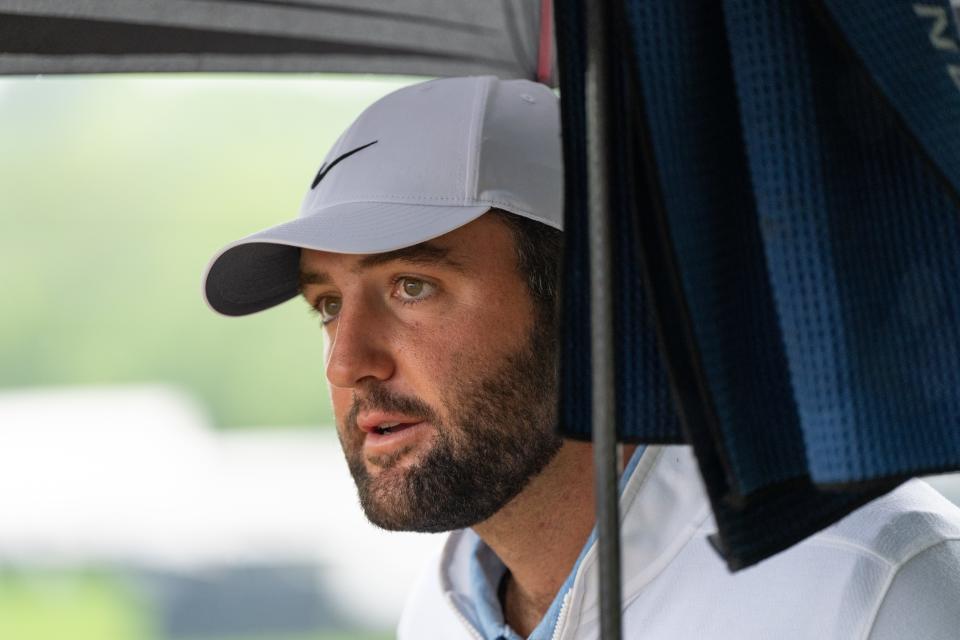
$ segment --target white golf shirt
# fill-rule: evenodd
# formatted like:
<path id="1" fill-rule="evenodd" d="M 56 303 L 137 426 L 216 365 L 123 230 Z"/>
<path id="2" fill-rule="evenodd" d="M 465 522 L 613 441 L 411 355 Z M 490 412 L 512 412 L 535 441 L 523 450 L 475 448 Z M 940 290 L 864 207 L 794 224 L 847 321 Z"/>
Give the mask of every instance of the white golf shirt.
<path id="1" fill-rule="evenodd" d="M 913 479 L 807 540 L 751 568 L 731 574 L 705 538 L 716 530 L 692 453 L 686 446 L 649 446 L 631 462 L 621 486 L 623 621 L 624 638 L 678 640 L 892 640 L 897 639 L 960 640 L 960 510 L 923 482 Z M 428 566 L 409 597 L 398 630 L 398 637 L 419 640 L 494 639 L 517 637 L 503 622 L 496 598 L 497 559 L 470 529 L 452 532 L 439 556 Z M 592 535 L 565 586 L 534 635 L 560 640 L 582 640 L 599 638 L 596 546 Z M 491 607 L 501 626 L 498 632 L 490 622 Z"/>

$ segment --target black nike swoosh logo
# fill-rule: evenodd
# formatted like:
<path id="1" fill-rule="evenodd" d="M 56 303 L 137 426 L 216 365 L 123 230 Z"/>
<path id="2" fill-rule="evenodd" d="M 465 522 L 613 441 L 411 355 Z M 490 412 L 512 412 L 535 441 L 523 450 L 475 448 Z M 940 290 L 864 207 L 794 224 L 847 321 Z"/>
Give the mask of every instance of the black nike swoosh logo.
<path id="1" fill-rule="evenodd" d="M 314 189 L 330 170 L 340 162 L 350 156 L 378 142 L 377 139 L 371 142 L 354 149 L 343 154 L 338 157 L 328 165 L 325 163 L 321 166 L 316 175 L 310 189 Z"/>

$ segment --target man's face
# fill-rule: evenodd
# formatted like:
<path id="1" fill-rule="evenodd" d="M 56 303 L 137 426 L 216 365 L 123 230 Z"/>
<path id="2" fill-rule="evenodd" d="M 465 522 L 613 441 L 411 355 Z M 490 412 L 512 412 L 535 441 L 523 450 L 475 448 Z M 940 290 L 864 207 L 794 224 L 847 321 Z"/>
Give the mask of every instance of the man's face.
<path id="1" fill-rule="evenodd" d="M 301 258 L 302 292 L 323 320 L 328 343 L 326 368 L 340 440 L 367 516 L 375 525 L 394 530 L 441 531 L 474 525 L 490 517 L 516 495 L 554 456 L 562 443 L 554 430 L 557 377 L 555 327 L 538 324 L 532 299 L 519 272 L 513 234 L 498 217 L 488 214 L 454 231 L 423 244 L 393 252 L 360 256 L 303 250 Z"/>

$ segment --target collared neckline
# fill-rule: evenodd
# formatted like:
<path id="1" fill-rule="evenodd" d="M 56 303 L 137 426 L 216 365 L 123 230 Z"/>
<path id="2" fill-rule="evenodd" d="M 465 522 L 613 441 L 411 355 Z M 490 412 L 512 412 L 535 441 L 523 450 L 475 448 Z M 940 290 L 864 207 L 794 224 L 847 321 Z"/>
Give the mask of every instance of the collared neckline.
<path id="1" fill-rule="evenodd" d="M 620 499 L 621 520 L 622 596 L 624 602 L 630 601 L 668 566 L 704 525 L 710 514 L 709 505 L 699 474 L 695 458 L 689 446 L 649 446 L 629 479 Z M 597 553 L 595 545 L 584 561 L 571 592 L 570 613 L 554 638 L 577 638 L 584 634 L 577 633 L 580 628 L 595 629 L 599 624 L 599 606 Z"/>
<path id="2" fill-rule="evenodd" d="M 705 523 L 710 513 L 693 454 L 688 446 L 651 446 L 636 451 L 622 477 L 620 503 L 623 577 L 622 586 L 624 601 L 631 599 L 667 566 Z M 591 536 L 571 574 L 572 584 L 561 589 L 548 614 L 559 604 L 553 638 L 573 638 L 579 636 L 578 630 L 584 627 L 586 633 L 599 622 L 599 597 L 596 591 L 597 567 L 595 536 Z M 473 600 L 470 563 L 479 538 L 471 529 L 453 531 L 444 547 L 439 566 L 441 586 L 454 610 L 476 638 L 483 638 Z M 493 602 L 500 604 L 495 595 Z M 548 624 L 546 615 L 542 623 Z"/>
<path id="3" fill-rule="evenodd" d="M 506 624 L 498 595 L 498 587 L 506 572 L 506 568 L 490 547 L 471 530 L 472 535 L 467 545 L 470 550 L 468 563 L 471 596 L 468 600 L 473 603 L 473 616 L 467 616 L 486 640 L 523 640 L 521 636 Z M 597 536 L 596 526 L 594 526 L 573 567 L 544 616 L 526 640 L 548 640 L 553 637 L 563 606 L 564 599 L 572 588 L 579 569 L 584 559 L 595 544 Z M 619 490 L 622 497 L 642 457 L 645 447 L 641 444 L 630 458 L 619 480 Z"/>

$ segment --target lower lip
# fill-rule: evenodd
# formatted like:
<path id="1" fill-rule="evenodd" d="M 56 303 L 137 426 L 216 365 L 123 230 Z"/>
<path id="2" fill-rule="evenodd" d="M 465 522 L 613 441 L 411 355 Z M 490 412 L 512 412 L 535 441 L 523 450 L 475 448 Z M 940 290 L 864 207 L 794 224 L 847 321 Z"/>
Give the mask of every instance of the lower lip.
<path id="1" fill-rule="evenodd" d="M 367 433 L 363 445 L 365 451 L 370 454 L 385 454 L 412 443 L 416 440 L 425 429 L 427 423 L 419 422 L 388 433 L 380 433 L 373 431 Z"/>

